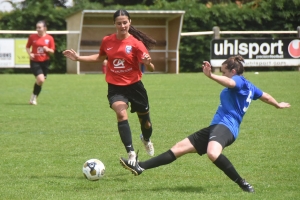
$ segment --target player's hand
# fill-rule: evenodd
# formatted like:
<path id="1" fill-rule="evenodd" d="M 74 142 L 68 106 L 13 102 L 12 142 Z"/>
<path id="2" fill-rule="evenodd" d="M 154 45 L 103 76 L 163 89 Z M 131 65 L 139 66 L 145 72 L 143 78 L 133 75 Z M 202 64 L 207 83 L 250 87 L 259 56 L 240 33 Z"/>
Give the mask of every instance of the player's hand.
<path id="1" fill-rule="evenodd" d="M 285 102 L 281 102 L 279 103 L 277 108 L 281 109 L 285 108 L 289 108 L 290 106 L 290 104 Z"/>
<path id="2" fill-rule="evenodd" d="M 146 65 L 150 65 L 151 61 L 151 58 L 149 54 L 145 53 L 144 52 L 142 59 L 143 63 Z"/>
<path id="3" fill-rule="evenodd" d="M 31 53 L 29 54 L 30 60 L 33 60 L 35 56 L 33 53 Z"/>
<path id="4" fill-rule="evenodd" d="M 49 52 L 49 48 L 47 46 L 43 46 L 43 48 L 45 52 Z"/>
<path id="5" fill-rule="evenodd" d="M 209 62 L 207 61 L 203 61 L 202 67 L 203 69 L 204 74 L 208 77 L 211 77 L 211 66 Z"/>
<path id="6" fill-rule="evenodd" d="M 79 55 L 72 49 L 68 50 L 63 51 L 63 55 L 68 58 L 74 61 L 77 61 L 79 57 Z"/>

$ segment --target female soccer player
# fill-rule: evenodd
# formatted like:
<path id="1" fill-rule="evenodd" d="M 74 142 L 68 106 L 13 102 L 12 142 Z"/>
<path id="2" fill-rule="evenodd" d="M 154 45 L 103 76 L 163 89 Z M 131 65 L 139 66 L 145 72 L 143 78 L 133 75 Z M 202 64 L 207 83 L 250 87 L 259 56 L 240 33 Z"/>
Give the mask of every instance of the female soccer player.
<path id="1" fill-rule="evenodd" d="M 262 91 L 243 77 L 244 65 L 244 59 L 240 56 L 234 56 L 228 58 L 222 65 L 221 69 L 223 76 L 216 75 L 211 72 L 211 66 L 209 62 L 204 61 L 203 65 L 203 72 L 207 77 L 225 87 L 220 94 L 220 100 L 221 102 L 209 126 L 198 131 L 174 145 L 170 150 L 144 162 L 137 162 L 133 165 L 124 158 L 120 158 L 121 165 L 132 172 L 135 175 L 139 175 L 145 170 L 157 167 L 171 163 L 181 156 L 190 153 L 197 153 L 200 155 L 207 153 L 209 159 L 233 181 L 239 185 L 245 192 L 254 192 L 253 187 L 243 179 L 241 177 L 235 169 L 231 162 L 222 154 L 222 150 L 233 143 L 238 136 L 240 123 L 252 100 L 259 99 L 277 108 L 289 108 L 291 104 L 283 102 L 279 103 L 270 95 Z"/>
<path id="2" fill-rule="evenodd" d="M 29 102 L 32 105 L 37 105 L 37 98 L 41 91 L 42 85 L 44 82 L 47 76 L 48 70 L 50 64 L 49 57 L 49 53 L 54 53 L 55 49 L 55 44 L 54 40 L 52 36 L 46 33 L 47 29 L 46 22 L 43 20 L 37 22 L 36 26 L 37 34 L 33 34 L 29 36 L 26 47 L 26 50 L 30 58 L 30 67 L 33 73 L 36 78 L 36 82 L 35 82 L 32 95 Z"/>
<path id="3" fill-rule="evenodd" d="M 86 56 L 79 56 L 73 49 L 64 51 L 63 54 L 68 58 L 75 61 L 88 62 L 98 62 L 102 63 L 108 57 L 108 61 L 106 73 L 106 80 L 108 84 L 108 93 L 107 97 L 111 108 L 115 111 L 118 123 L 118 129 L 122 142 L 124 145 L 129 157 L 128 161 L 133 165 L 136 161 L 136 154 L 133 147 L 130 127 L 128 121 L 128 117 L 127 110 L 130 102 L 132 113 L 137 112 L 141 127 L 142 134 L 139 136 L 145 147 L 147 152 L 150 156 L 154 156 L 154 148 L 150 138 L 152 134 L 152 126 L 149 113 L 149 105 L 147 93 L 142 82 L 141 83 L 142 72 L 140 71 L 139 64 L 142 63 L 146 66 L 149 71 L 154 71 L 155 67 L 151 62 L 151 58 L 147 49 L 150 49 L 157 42 L 138 30 L 131 26 L 131 21 L 129 13 L 125 10 L 119 10 L 114 13 L 113 18 L 114 24 L 116 28 L 116 33 L 104 37 L 102 41 L 99 53 L 97 54 Z"/>

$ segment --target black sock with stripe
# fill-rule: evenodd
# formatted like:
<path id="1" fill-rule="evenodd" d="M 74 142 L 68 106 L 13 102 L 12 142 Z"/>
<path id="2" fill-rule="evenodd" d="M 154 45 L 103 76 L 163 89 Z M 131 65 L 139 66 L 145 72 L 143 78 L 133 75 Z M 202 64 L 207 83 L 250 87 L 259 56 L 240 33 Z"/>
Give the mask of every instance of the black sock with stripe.
<path id="1" fill-rule="evenodd" d="M 171 150 L 169 150 L 155 157 L 143 162 L 139 162 L 139 166 L 145 169 L 149 169 L 161 166 L 162 165 L 170 164 L 171 163 L 176 160 L 176 158 L 174 154 Z"/>

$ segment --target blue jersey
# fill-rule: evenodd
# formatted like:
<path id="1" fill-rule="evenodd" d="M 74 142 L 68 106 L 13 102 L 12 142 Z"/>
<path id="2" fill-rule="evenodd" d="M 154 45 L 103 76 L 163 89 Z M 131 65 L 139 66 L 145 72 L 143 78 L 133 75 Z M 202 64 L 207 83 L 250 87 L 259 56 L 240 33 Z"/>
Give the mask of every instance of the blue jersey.
<path id="1" fill-rule="evenodd" d="M 218 124 L 222 124 L 229 128 L 233 135 L 235 139 L 237 138 L 239 131 L 240 124 L 252 100 L 256 100 L 262 96 L 263 92 L 242 76 L 236 75 L 231 78 L 235 81 L 236 85 L 234 88 L 227 88 L 223 89 L 220 95 L 220 100 L 221 102 L 218 108 L 216 113 L 213 118 L 211 125 Z"/>

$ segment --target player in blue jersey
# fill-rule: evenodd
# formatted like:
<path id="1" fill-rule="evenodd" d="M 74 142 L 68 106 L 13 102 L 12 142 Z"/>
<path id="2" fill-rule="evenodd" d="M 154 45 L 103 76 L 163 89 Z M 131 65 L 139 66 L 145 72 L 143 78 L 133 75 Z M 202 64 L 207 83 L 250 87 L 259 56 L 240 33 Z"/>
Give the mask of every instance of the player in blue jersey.
<path id="1" fill-rule="evenodd" d="M 220 104 L 209 126 L 196 132 L 174 145 L 171 149 L 153 158 L 143 162 L 138 162 L 134 165 L 130 165 L 126 159 L 120 157 L 120 162 L 123 167 L 129 170 L 135 175 L 139 175 L 145 170 L 168 164 L 174 161 L 179 157 L 188 153 L 197 153 L 200 155 L 207 154 L 209 159 L 233 181 L 239 185 L 245 192 L 254 192 L 253 187 L 240 176 L 232 164 L 225 155 L 222 154 L 222 150 L 233 143 L 237 137 L 239 132 L 239 127 L 243 117 L 247 110 L 252 100 L 259 99 L 277 108 L 289 108 L 291 104 L 283 102 L 279 103 L 270 95 L 262 91 L 243 77 L 244 67 L 244 59 L 240 56 L 232 56 L 222 63 L 221 71 L 223 76 L 217 75 L 212 73 L 210 63 L 206 61 L 203 62 L 203 72 L 207 77 L 225 87 L 220 94 Z"/>

